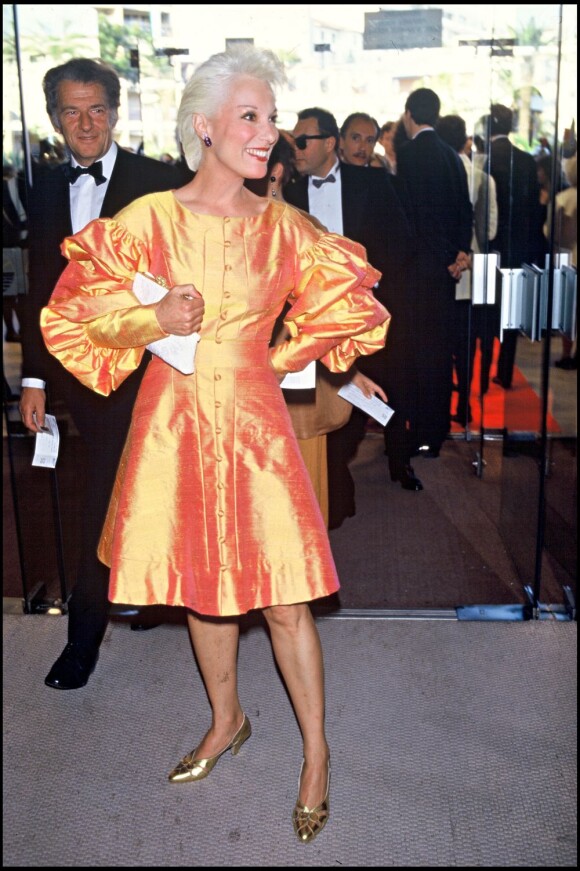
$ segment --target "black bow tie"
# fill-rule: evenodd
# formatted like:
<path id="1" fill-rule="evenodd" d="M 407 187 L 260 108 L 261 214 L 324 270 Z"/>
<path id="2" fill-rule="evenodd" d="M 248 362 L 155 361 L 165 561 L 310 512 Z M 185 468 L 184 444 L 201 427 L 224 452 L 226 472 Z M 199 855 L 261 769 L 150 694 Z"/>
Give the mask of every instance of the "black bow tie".
<path id="1" fill-rule="evenodd" d="M 313 178 L 312 181 L 313 185 L 317 188 L 320 188 L 323 184 L 327 183 L 334 183 L 336 180 L 335 175 L 331 173 L 326 177 L 322 179 L 318 178 Z"/>
<path id="2" fill-rule="evenodd" d="M 102 161 L 97 161 L 88 167 L 84 167 L 78 166 L 74 167 L 69 163 L 62 165 L 62 169 L 66 177 L 70 184 L 74 184 L 80 175 L 87 174 L 92 175 L 97 186 L 107 181 L 107 179 L 102 173 Z"/>

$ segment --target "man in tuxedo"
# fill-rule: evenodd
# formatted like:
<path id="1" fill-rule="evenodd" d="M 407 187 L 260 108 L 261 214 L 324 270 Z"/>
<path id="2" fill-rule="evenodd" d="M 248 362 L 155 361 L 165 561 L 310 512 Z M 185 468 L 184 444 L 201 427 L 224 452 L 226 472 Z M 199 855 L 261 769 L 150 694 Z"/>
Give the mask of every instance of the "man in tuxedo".
<path id="1" fill-rule="evenodd" d="M 29 198 L 29 292 L 22 322 L 23 376 L 20 409 L 24 425 L 35 434 L 44 425 L 47 397 L 63 400 L 86 446 L 88 463 L 81 563 L 69 603 L 68 643 L 44 680 L 47 686 L 59 689 L 78 689 L 86 684 L 95 667 L 109 615 L 108 590 L 108 569 L 97 560 L 96 550 L 135 399 L 146 361 L 109 398 L 93 393 L 67 372 L 46 350 L 39 328 L 40 313 L 68 261 L 59 253 L 63 238 L 81 230 L 92 218 L 111 217 L 136 198 L 151 192 L 171 189 L 182 184 L 174 167 L 121 149 L 112 139 L 120 101 L 120 82 L 116 72 L 102 61 L 76 58 L 47 71 L 43 83 L 47 111 L 55 130 L 64 137 L 70 159 L 61 165 L 35 168 Z"/>
<path id="2" fill-rule="evenodd" d="M 413 425 L 402 436 L 412 441 L 414 450 L 422 449 L 423 456 L 436 458 L 449 431 L 452 382 L 454 308 L 456 283 L 470 262 L 473 215 L 465 170 L 456 151 L 440 138 L 435 130 L 440 110 L 440 100 L 435 92 L 427 88 L 418 88 L 406 100 L 403 122 L 408 139 L 399 149 L 397 161 L 397 176 L 405 184 L 419 244 L 411 267 L 405 300 L 401 308 L 401 331 L 408 348 L 408 359 L 412 361 L 413 371 L 409 373 L 407 401 Z"/>
<path id="3" fill-rule="evenodd" d="M 385 171 L 341 162 L 338 157 L 339 129 L 334 115 L 323 109 L 315 107 L 300 111 L 293 133 L 296 152 L 296 166 L 300 175 L 284 188 L 284 197 L 288 202 L 314 215 L 329 231 L 339 233 L 363 245 L 370 263 L 383 273 L 375 294 L 391 313 L 393 300 L 401 294 L 405 278 L 405 272 L 412 255 L 413 236 L 407 216 L 392 176 Z M 354 407 L 349 423 L 340 429 L 328 434 L 327 441 L 329 483 L 329 529 L 338 528 L 345 518 L 355 514 L 354 482 L 348 466 L 364 434 L 367 416 Z M 398 374 L 388 368 L 385 350 L 357 360 L 357 368 L 380 385 L 391 399 L 391 388 Z M 400 481 L 405 489 L 418 490 L 423 488 L 409 464 L 409 457 L 400 455 L 390 465 L 392 479 Z M 395 323 L 392 319 L 386 345 L 388 350 Z M 397 415 L 397 408 L 394 404 L 395 414 L 386 429 L 391 427 Z"/>
<path id="4" fill-rule="evenodd" d="M 536 161 L 531 155 L 513 145 L 508 137 L 512 130 L 513 111 L 502 104 L 493 104 L 490 108 L 490 114 L 482 120 L 490 140 L 488 157 L 484 168 L 496 182 L 498 213 L 498 233 L 489 243 L 490 249 L 500 252 L 500 268 L 521 268 L 524 263 L 544 267 L 545 243 L 543 232 L 543 221 Z M 515 361 L 518 329 L 506 329 L 503 333 L 496 374 L 492 381 L 507 390 L 511 388 Z M 500 302 L 495 308 L 494 334 L 499 336 Z M 489 363 L 484 378 L 488 381 Z"/>

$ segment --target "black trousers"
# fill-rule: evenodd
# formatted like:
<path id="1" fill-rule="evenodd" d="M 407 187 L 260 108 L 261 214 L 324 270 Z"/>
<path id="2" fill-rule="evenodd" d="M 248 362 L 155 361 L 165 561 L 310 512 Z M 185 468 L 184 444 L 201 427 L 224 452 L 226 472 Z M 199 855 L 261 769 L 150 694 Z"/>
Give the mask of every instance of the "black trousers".
<path id="1" fill-rule="evenodd" d="M 86 447 L 87 468 L 86 473 L 86 490 L 83 502 L 83 515 L 81 557 L 69 603 L 68 640 L 81 646 L 94 647 L 100 645 L 108 623 L 110 607 L 108 598 L 109 570 L 97 557 L 97 548 L 114 483 L 118 466 L 129 428 L 132 411 L 139 386 L 146 365 L 146 360 L 109 398 L 97 395 L 65 372 L 54 389 L 63 400 Z"/>
<path id="2" fill-rule="evenodd" d="M 328 495 L 329 505 L 329 529 L 338 528 L 346 518 L 354 516 L 356 510 L 355 499 L 355 484 L 349 465 L 356 455 L 359 444 L 364 437 L 365 429 L 368 416 L 354 406 L 350 418 L 343 427 L 327 434 Z"/>
<path id="3" fill-rule="evenodd" d="M 512 386 L 517 345 L 517 341 L 519 330 L 515 329 L 506 329 L 503 333 L 498 359 L 497 370 L 497 376 L 500 380 L 503 387 L 508 388 Z"/>

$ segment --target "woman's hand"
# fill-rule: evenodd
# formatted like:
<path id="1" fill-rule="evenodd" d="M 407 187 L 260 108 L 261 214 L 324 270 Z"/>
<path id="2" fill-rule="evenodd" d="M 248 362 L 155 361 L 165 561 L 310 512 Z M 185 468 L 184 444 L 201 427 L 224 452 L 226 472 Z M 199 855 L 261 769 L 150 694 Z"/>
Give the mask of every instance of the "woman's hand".
<path id="1" fill-rule="evenodd" d="M 371 379 L 361 373 L 360 371 L 356 370 L 351 378 L 351 382 L 362 391 L 365 396 L 370 399 L 374 395 L 378 395 L 384 402 L 388 402 L 388 397 L 382 388 Z"/>
<path id="2" fill-rule="evenodd" d="M 183 336 L 189 335 L 200 330 L 202 324 L 204 311 L 204 300 L 192 284 L 173 286 L 155 308 L 156 316 L 159 324 L 165 333 Z"/>

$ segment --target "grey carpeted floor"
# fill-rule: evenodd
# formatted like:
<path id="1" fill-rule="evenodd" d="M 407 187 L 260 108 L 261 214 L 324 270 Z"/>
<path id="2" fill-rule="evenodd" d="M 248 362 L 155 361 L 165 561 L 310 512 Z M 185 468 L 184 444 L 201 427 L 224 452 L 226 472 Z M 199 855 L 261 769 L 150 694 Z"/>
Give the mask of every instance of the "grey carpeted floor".
<path id="1" fill-rule="evenodd" d="M 331 818 L 325 830 L 311 846 L 298 843 L 289 820 L 297 790 L 302 745 L 291 707 L 276 670 L 267 635 L 260 621 L 246 621 L 240 644 L 240 692 L 254 733 L 237 757 L 226 754 L 206 781 L 176 787 L 165 778 L 177 760 L 195 745 L 208 725 L 208 705 L 183 625 L 167 624 L 145 633 L 132 633 L 124 622 L 110 623 L 96 672 L 84 689 L 67 693 L 45 688 L 43 678 L 65 641 L 66 620 L 58 617 L 4 614 L 4 867 L 267 867 L 385 867 L 576 867 L 576 622 L 505 622 L 327 617 L 319 619 L 327 671 L 327 725 L 332 755 Z"/>
<path id="2" fill-rule="evenodd" d="M 460 605 L 509 604 L 525 601 L 523 578 L 528 582 L 534 577 L 535 524 L 533 483 L 537 480 L 537 459 L 530 457 L 503 458 L 501 442 L 488 442 L 485 447 L 486 468 L 482 478 L 477 478 L 472 464 L 478 446 L 472 442 L 447 439 L 437 460 L 415 457 L 412 465 L 426 488 L 420 493 L 405 491 L 390 481 L 382 436 L 369 432 L 350 467 L 355 478 L 356 516 L 346 519 L 340 528 L 329 533 L 341 583 L 339 598 L 342 608 L 425 609 L 452 609 Z M 569 551 L 569 563 L 576 564 L 576 468 L 575 449 L 558 442 L 552 446 L 553 473 L 546 490 L 548 504 L 546 542 L 557 536 L 557 556 Z M 541 601 L 559 605 L 564 602 L 563 584 L 575 586 L 576 572 L 565 573 L 546 547 L 542 573 Z M 524 551 L 519 573 L 513 554 Z M 563 535 L 570 529 L 570 542 L 565 548 Z M 506 492 L 514 510 L 506 511 Z M 509 488 L 502 486 L 503 477 L 510 481 Z"/>

